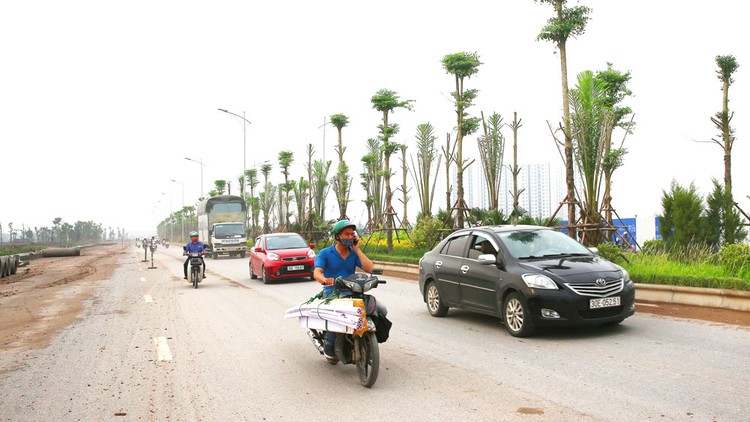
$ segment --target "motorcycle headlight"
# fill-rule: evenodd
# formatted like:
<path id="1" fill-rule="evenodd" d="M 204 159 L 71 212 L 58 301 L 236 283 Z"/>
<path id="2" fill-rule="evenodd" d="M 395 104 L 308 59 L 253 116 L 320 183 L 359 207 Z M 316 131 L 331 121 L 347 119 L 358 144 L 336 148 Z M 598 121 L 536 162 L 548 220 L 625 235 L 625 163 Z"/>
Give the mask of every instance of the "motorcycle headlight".
<path id="1" fill-rule="evenodd" d="M 539 274 L 523 274 L 522 278 L 528 287 L 542 289 L 557 290 L 558 286 L 549 277 Z"/>
<path id="2" fill-rule="evenodd" d="M 278 261 L 280 258 L 278 254 L 272 252 L 268 252 L 267 254 L 267 258 L 272 261 Z"/>

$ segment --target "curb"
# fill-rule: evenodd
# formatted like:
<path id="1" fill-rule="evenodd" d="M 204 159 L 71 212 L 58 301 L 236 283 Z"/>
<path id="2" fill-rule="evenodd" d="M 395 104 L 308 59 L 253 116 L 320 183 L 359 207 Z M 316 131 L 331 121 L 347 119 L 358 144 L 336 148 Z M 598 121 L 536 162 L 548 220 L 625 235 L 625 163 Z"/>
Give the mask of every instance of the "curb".
<path id="1" fill-rule="evenodd" d="M 636 289 L 636 300 L 716 308 L 750 312 L 750 291 L 744 291 L 680 286 L 662 285 L 635 283 Z M 414 264 L 407 264 L 379 261 L 373 261 L 376 267 L 381 268 L 385 271 L 397 272 L 417 280 L 419 272 L 419 266 Z"/>

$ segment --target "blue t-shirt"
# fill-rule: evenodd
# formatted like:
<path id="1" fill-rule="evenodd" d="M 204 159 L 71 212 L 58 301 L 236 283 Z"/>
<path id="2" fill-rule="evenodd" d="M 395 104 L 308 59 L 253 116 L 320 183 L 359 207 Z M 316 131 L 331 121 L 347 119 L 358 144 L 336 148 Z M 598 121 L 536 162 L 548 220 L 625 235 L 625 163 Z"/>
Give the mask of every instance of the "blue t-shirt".
<path id="1" fill-rule="evenodd" d="M 183 248 L 183 250 L 187 253 L 197 253 L 204 252 L 205 250 L 205 244 L 200 241 L 195 242 L 197 243 L 192 243 L 192 241 L 186 244 Z"/>
<path id="2" fill-rule="evenodd" d="M 336 244 L 323 249 L 316 255 L 314 267 L 323 269 L 324 276 L 327 278 L 348 277 L 355 273 L 357 267 L 362 268 L 361 258 L 351 249 L 345 260 L 341 255 L 336 248 Z M 324 293 L 327 294 L 334 288 L 331 286 L 324 286 Z"/>

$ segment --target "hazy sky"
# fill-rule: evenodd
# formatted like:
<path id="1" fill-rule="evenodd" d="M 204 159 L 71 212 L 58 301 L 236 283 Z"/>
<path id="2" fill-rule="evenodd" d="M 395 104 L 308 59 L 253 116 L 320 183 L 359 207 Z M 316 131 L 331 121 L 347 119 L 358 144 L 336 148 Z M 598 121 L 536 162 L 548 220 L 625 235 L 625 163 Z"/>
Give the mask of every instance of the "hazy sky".
<path id="1" fill-rule="evenodd" d="M 478 53 L 483 64 L 465 86 L 480 90 L 472 115 L 499 113 L 509 122 L 516 111 L 524 124 L 519 133 L 520 164 L 561 163 L 546 123 L 559 124 L 561 113 L 559 58 L 552 44 L 534 40 L 554 9 L 530 0 L 500 1 L 213 1 L 26 1 L 4 2 L 0 8 L 0 180 L 4 181 L 0 205 L 0 224 L 50 226 L 56 216 L 70 223 L 89 220 L 143 234 L 182 204 L 182 185 L 169 180 L 184 182 L 184 203 L 190 206 L 200 194 L 200 165 L 183 158 L 203 159 L 206 192 L 217 178 L 235 181 L 243 169 L 243 121 L 216 110 L 222 108 L 247 117 L 247 168 L 269 159 L 276 164 L 279 150 L 295 151 L 292 178 L 305 176 L 306 144 L 313 143 L 320 159 L 323 148 L 323 118 L 341 112 L 352 122 L 344 130 L 345 155 L 354 175 L 359 175 L 365 140 L 376 136 L 381 115 L 371 108 L 370 97 L 383 87 L 415 101 L 413 111 L 399 110 L 390 119 L 402 129 L 394 140 L 412 146 L 417 124 L 432 122 L 441 143 L 456 124 L 450 100 L 454 80 L 440 66 L 443 55 L 463 51 Z M 722 152 L 717 144 L 705 143 L 717 134 L 709 118 L 721 109 L 721 84 L 716 77 L 715 55 L 734 54 L 740 65 L 730 89 L 730 109 L 735 112 L 734 193 L 741 206 L 750 211 L 750 167 L 744 162 L 750 155 L 750 56 L 746 15 L 740 1 L 687 2 L 674 0 L 621 2 L 590 0 L 579 2 L 594 9 L 585 35 L 568 42 L 569 82 L 574 87 L 576 75 L 583 70 L 603 70 L 610 61 L 618 71 L 631 71 L 633 97 L 626 102 L 635 111 L 636 131 L 627 137 L 625 164 L 614 176 L 614 206 L 622 218 L 660 213 L 660 197 L 673 179 L 686 186 L 694 182 L 703 196 L 711 191 L 711 178 L 723 179 Z M 351 216 L 363 213 L 361 185 L 355 177 Z M 325 159 L 334 159 L 335 128 L 327 128 L 325 142 Z M 478 154 L 474 135 L 464 144 L 469 157 Z M 273 182 L 283 179 L 275 164 Z"/>

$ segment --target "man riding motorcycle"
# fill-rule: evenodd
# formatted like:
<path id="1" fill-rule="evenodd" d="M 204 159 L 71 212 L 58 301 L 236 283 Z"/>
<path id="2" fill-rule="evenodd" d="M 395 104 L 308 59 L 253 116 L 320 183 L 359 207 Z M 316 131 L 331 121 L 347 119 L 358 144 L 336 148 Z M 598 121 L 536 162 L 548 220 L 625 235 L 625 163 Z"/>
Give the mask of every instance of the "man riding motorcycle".
<path id="1" fill-rule="evenodd" d="M 198 240 L 198 232 L 192 231 L 189 235 L 191 240 L 183 248 L 183 252 L 188 255 L 183 265 L 184 271 L 184 279 L 187 279 L 187 267 L 190 260 L 189 253 L 203 253 L 206 249 L 205 244 Z M 202 254 L 201 259 L 203 266 L 203 278 L 206 278 L 205 274 L 205 270 L 206 266 Z"/>
<path id="2" fill-rule="evenodd" d="M 336 241 L 332 246 L 322 249 L 317 255 L 315 260 L 314 279 L 324 286 L 323 295 L 327 295 L 334 289 L 333 284 L 337 277 L 348 277 L 355 273 L 357 267 L 368 273 L 372 272 L 374 266 L 372 262 L 359 248 L 359 239 L 356 232 L 356 225 L 348 220 L 341 220 L 334 225 L 332 231 Z M 337 363 L 334 348 L 336 337 L 336 332 L 326 332 L 324 347 L 324 355 L 330 363 Z M 352 295 L 349 290 L 340 291 L 340 297 Z"/>

